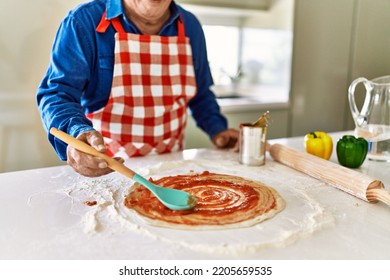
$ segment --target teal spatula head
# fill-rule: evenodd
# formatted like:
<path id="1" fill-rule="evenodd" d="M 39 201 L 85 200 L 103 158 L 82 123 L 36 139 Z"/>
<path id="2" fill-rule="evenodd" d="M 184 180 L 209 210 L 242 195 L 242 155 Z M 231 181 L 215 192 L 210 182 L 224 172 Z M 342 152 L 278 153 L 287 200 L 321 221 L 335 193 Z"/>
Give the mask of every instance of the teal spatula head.
<path id="1" fill-rule="evenodd" d="M 135 174 L 132 179 L 149 189 L 159 200 L 162 203 L 168 208 L 174 210 L 188 210 L 194 208 L 196 203 L 196 198 L 188 193 L 183 191 L 170 188 L 165 188 L 156 185 L 151 182 L 145 178 L 136 173 Z"/>

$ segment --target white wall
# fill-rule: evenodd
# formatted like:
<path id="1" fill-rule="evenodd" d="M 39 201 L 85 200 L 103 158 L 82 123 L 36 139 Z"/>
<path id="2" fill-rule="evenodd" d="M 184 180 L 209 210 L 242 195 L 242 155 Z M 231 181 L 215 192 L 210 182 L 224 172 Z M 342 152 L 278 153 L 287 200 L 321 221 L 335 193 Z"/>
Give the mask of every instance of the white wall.
<path id="1" fill-rule="evenodd" d="M 0 78 L 0 89 L 3 95 L 6 91 L 11 92 L 17 91 L 20 92 L 34 92 L 48 65 L 50 52 L 54 36 L 61 19 L 65 16 L 69 9 L 84 1 L 81 0 L 36 0 L 32 1 L 28 0 L 3 0 L 0 4 L 0 69 L 1 73 Z"/>
<path id="2" fill-rule="evenodd" d="M 35 97 L 36 90 L 48 66 L 50 52 L 55 33 L 61 20 L 71 8 L 84 1 L 80 0 L 2 0 L 0 4 L 0 172 L 62 164 L 59 160 L 46 139 L 46 134 L 43 130 L 36 106 Z"/>

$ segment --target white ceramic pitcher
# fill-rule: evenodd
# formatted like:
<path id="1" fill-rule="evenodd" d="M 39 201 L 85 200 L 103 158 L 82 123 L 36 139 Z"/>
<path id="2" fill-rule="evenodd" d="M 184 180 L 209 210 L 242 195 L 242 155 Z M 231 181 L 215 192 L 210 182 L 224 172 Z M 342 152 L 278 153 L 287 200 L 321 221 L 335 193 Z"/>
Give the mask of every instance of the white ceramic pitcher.
<path id="1" fill-rule="evenodd" d="M 353 81 L 349 88 L 349 103 L 351 111 L 355 124 L 355 134 L 366 139 L 369 143 L 369 152 L 367 156 L 368 159 L 380 161 L 390 161 L 390 75 L 376 78 L 371 80 L 361 77 Z M 355 91 L 356 87 L 361 82 L 365 88 L 365 98 L 360 112 L 355 101 Z"/>

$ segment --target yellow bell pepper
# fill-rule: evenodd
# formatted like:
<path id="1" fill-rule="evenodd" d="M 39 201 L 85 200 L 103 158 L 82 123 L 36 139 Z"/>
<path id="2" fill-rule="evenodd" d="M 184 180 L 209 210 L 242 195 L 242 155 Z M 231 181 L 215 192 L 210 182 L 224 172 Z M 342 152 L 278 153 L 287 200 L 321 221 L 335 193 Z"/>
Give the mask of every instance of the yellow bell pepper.
<path id="1" fill-rule="evenodd" d="M 317 132 L 312 132 L 306 135 L 305 138 L 305 146 L 306 152 L 322 158 L 327 160 L 331 157 L 333 150 L 333 141 L 331 137 L 327 134 L 324 132 L 315 131 Z"/>

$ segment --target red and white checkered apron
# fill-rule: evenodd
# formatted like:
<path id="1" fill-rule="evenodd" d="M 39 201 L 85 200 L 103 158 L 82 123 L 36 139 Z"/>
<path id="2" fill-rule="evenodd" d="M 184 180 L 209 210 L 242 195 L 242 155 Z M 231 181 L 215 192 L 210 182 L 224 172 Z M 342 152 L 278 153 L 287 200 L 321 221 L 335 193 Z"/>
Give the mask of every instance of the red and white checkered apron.
<path id="1" fill-rule="evenodd" d="M 185 37 L 184 24 L 178 19 L 178 36 L 169 37 L 152 35 L 143 35 L 126 33 L 118 18 L 107 21 L 104 14 L 102 20 L 97 28 L 97 32 L 104 32 L 111 23 L 115 29 L 115 61 L 112 88 L 108 102 L 105 107 L 86 115 L 93 123 L 94 128 L 102 134 L 108 149 L 107 154 L 125 158 L 153 153 L 164 153 L 183 149 L 184 131 L 187 118 L 187 103 L 196 93 L 196 84 L 192 58 L 192 53 L 189 39 Z"/>

